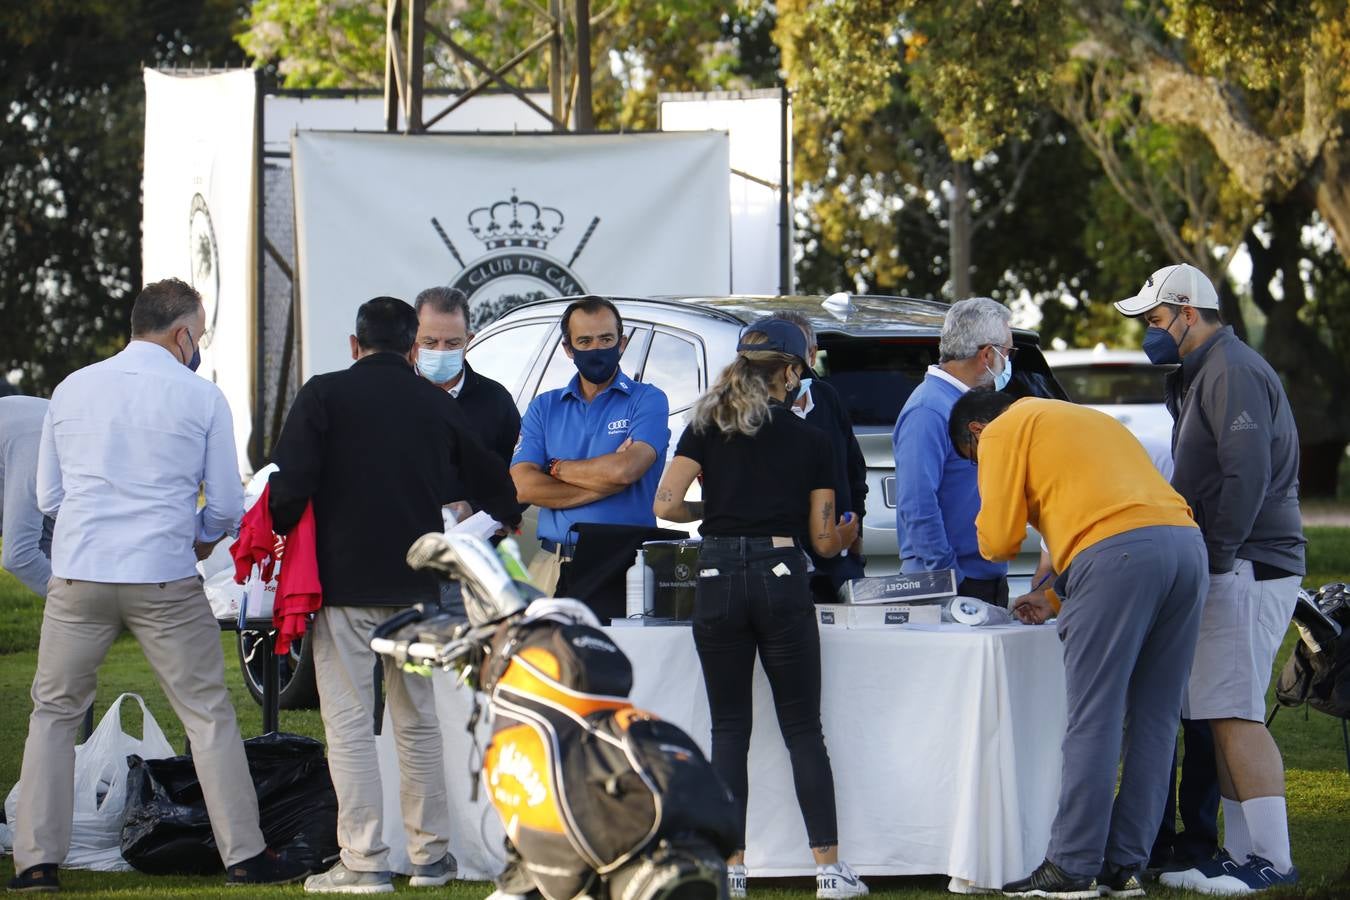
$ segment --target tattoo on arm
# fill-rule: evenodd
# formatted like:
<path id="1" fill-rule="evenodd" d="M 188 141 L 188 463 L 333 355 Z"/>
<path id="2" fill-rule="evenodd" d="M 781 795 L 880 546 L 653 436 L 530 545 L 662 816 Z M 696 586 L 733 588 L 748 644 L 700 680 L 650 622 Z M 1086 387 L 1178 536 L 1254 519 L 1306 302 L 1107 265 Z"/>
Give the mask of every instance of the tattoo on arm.
<path id="1" fill-rule="evenodd" d="M 656 500 L 663 502 L 671 502 L 673 499 L 673 492 L 668 488 L 659 489 L 656 495 Z"/>

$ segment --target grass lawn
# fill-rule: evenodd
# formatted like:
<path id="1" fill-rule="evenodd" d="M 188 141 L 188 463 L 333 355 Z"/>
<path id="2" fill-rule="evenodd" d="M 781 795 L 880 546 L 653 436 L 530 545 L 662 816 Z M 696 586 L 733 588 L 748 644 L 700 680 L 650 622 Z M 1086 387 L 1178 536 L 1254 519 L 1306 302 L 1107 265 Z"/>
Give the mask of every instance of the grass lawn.
<path id="1" fill-rule="evenodd" d="M 1300 889 L 1280 896 L 1350 898 L 1350 785 L 1339 722 L 1321 714 L 1285 709 L 1277 717 L 1271 729 L 1285 757 L 1294 859 L 1304 876 Z M 7 793 L 19 774 L 29 706 L 28 692 L 35 663 L 42 604 L 6 573 L 0 572 L 0 696 L 8 697 L 0 707 L 0 797 Z M 63 888 L 91 897 L 126 898 L 226 897 L 241 900 L 242 891 L 226 889 L 217 878 L 166 878 L 141 875 L 62 871 Z M 115 643 L 100 673 L 97 706 L 100 715 L 123 690 L 141 693 L 174 747 L 183 747 L 183 730 L 151 675 L 135 641 L 125 636 Z M 1309 587 L 1350 578 L 1350 528 L 1309 528 Z M 875 896 L 923 900 L 949 899 L 944 876 L 869 879 Z M 261 713 L 242 684 L 232 635 L 223 635 L 227 677 L 245 738 L 261 733 Z M 807 900 L 815 895 L 803 879 L 752 883 L 753 896 L 767 900 Z M 284 730 L 323 739 L 322 728 L 317 711 L 282 711 Z M 464 900 L 476 900 L 490 892 L 490 885 L 462 881 L 437 891 L 438 895 Z M 299 886 L 248 890 L 247 897 L 295 896 L 303 893 Z M 1291 629 L 1276 665 L 1283 663 L 1296 637 Z M 1150 887 L 1150 896 L 1180 897 L 1188 894 Z M 0 875 L 7 879 L 13 871 L 10 861 L 0 864 Z M 415 893 L 430 894 L 433 889 L 418 889 Z"/>

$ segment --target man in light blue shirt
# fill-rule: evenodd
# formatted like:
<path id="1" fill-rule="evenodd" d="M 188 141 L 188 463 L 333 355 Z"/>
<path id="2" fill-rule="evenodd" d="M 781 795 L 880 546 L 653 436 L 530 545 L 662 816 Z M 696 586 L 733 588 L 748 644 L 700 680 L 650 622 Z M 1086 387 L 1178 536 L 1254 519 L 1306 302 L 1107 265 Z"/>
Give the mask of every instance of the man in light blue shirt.
<path id="1" fill-rule="evenodd" d="M 56 520 L 50 585 L 43 618 L 14 833 L 15 878 L 10 889 L 35 890 L 57 887 L 57 867 L 69 851 L 72 827 L 74 744 L 85 711 L 94 700 L 97 671 L 114 639 L 126 628 L 134 635 L 188 735 L 211 826 L 230 884 L 256 884 L 295 880 L 305 869 L 267 850 L 259 825 L 257 801 L 226 684 L 220 633 L 194 567 L 227 532 L 235 532 L 242 514 L 242 489 L 237 468 L 230 411 L 219 388 L 194 374 L 206 316 L 198 293 L 182 281 L 171 279 L 146 286 L 136 299 L 131 315 L 132 339 L 121 353 L 71 374 L 55 390 L 43 424 L 37 476 L 38 507 Z M 198 512 L 199 491 L 206 499 Z"/>
<path id="2" fill-rule="evenodd" d="M 627 344 L 620 313 L 610 300 L 590 295 L 569 305 L 561 318 L 562 346 L 579 371 L 566 387 L 538 395 L 526 411 L 510 469 L 521 501 L 539 506 L 538 535 L 542 550 L 530 563 L 530 578 L 549 596 L 556 588 L 561 564 L 571 557 L 568 532 L 574 523 L 599 523 L 654 527 L 653 502 L 669 440 L 669 400 L 659 388 L 633 380 L 619 369 L 618 363 Z"/>
<path id="3" fill-rule="evenodd" d="M 0 550 L 0 565 L 36 594 L 45 598 L 51 571 L 50 561 L 53 521 L 38 509 L 36 494 L 36 475 L 43 421 L 49 403 L 45 399 L 22 396 L 0 397 L 0 498 L 4 499 L 0 511 L 0 533 L 3 537 L 3 546 Z"/>
<path id="4" fill-rule="evenodd" d="M 979 553 L 974 520 L 980 508 L 975 466 L 955 452 L 947 429 L 952 407 L 968 389 L 1004 388 L 1011 375 L 1014 354 L 1008 309 L 990 298 L 977 298 L 956 302 L 947 311 L 940 339 L 940 363 L 929 368 L 922 382 L 909 396 L 897 420 L 893 435 L 896 482 L 897 535 L 903 573 L 955 569 L 959 592 L 1006 608 L 1008 601 L 1007 564 L 987 561 Z"/>

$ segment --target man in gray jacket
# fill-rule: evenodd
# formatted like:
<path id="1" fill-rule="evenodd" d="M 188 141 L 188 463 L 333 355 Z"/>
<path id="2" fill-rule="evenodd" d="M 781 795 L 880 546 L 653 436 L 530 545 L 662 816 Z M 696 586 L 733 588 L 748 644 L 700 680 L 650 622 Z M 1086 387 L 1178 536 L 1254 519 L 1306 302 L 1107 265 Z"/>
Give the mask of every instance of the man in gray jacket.
<path id="1" fill-rule="evenodd" d="M 1275 656 L 1290 621 L 1305 567 L 1298 485 L 1299 445 L 1293 414 L 1280 380 L 1268 363 L 1220 321 L 1217 292 L 1207 276 L 1184 263 L 1156 271 L 1136 296 L 1115 303 L 1122 315 L 1142 316 L 1148 327 L 1143 347 L 1155 364 L 1181 363 L 1168 378 L 1166 400 L 1173 417 L 1174 488 L 1186 499 L 1206 540 L 1210 572 L 1210 584 L 1182 716 L 1211 721 L 1225 822 L 1225 849 L 1210 862 L 1186 871 L 1163 874 L 1163 884 L 1215 893 L 1245 893 L 1295 881 L 1298 877 L 1290 856 L 1282 758 L 1264 724 L 1265 698 Z"/>

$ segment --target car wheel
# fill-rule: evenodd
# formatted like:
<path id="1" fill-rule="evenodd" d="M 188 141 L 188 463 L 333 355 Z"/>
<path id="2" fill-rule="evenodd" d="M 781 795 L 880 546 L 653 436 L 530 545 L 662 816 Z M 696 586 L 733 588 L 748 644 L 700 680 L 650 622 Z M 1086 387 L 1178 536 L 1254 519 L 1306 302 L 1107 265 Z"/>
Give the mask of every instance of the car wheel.
<path id="1" fill-rule="evenodd" d="M 278 659 L 279 687 L 278 705 L 280 709 L 311 709 L 319 706 L 311 640 L 311 634 L 307 633 L 300 640 L 292 642 L 289 652 Z M 238 633 L 238 652 L 244 683 L 251 696 L 261 706 L 263 696 L 264 668 L 263 640 L 268 638 L 267 631 L 243 630 Z"/>

